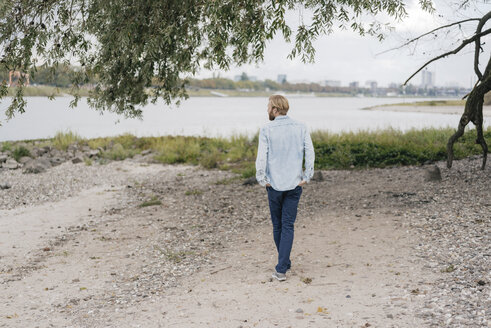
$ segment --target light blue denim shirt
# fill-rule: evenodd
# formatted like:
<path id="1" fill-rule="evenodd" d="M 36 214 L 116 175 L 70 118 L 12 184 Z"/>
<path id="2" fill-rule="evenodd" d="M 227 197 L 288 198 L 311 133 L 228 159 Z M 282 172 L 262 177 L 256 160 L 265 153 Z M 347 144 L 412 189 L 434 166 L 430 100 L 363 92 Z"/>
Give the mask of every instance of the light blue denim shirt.
<path id="1" fill-rule="evenodd" d="M 313 175 L 314 171 L 314 167 L 315 153 L 310 135 L 305 125 L 292 119 L 286 115 L 280 115 L 273 120 L 262 127 L 259 136 L 259 142 L 256 161 L 256 178 L 260 185 L 265 186 L 268 182 L 274 190 L 280 191 L 293 190 L 303 180 L 309 182 Z M 305 171 L 303 171 L 302 164 L 305 155 Z"/>

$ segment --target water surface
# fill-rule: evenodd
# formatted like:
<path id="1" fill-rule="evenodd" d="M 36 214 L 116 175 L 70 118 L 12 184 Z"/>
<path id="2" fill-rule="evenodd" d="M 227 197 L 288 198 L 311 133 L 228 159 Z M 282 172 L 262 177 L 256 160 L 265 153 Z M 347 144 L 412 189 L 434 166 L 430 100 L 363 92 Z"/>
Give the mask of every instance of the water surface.
<path id="1" fill-rule="evenodd" d="M 166 105 L 162 102 L 147 105 L 143 110 L 143 120 L 129 119 L 107 112 L 103 114 L 90 108 L 83 98 L 77 107 L 72 109 L 68 107 L 72 97 L 61 97 L 51 100 L 44 97 L 26 97 L 28 104 L 25 114 L 17 114 L 11 121 L 6 121 L 5 110 L 9 103 L 9 98 L 0 103 L 0 141 L 13 140 L 47 138 L 53 137 L 57 131 L 72 131 L 86 138 L 117 135 L 129 133 L 139 136 L 181 135 L 210 136 L 229 136 L 233 134 L 255 134 L 261 125 L 267 122 L 267 97 L 194 97 L 182 102 L 179 107 Z M 293 97 L 289 97 L 290 107 L 289 116 L 303 122 L 312 130 L 319 129 L 334 132 L 396 128 L 404 131 L 412 128 L 439 127 L 457 127 L 461 115 L 451 115 L 427 113 L 409 113 L 361 110 L 362 108 L 375 105 L 415 101 L 414 99 L 392 98 L 320 97 Z"/>

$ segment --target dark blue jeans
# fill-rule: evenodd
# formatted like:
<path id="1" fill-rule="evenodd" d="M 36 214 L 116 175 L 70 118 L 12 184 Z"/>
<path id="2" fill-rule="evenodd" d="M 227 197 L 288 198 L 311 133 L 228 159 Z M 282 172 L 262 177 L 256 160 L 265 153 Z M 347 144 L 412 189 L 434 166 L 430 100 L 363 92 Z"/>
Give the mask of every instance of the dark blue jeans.
<path id="1" fill-rule="evenodd" d="M 294 223 L 296 219 L 298 203 L 302 192 L 302 187 L 298 186 L 295 189 L 286 191 L 277 191 L 270 187 L 266 187 L 267 191 L 273 229 L 273 233 L 274 239 L 278 253 L 278 263 L 276 266 L 276 271 L 280 273 L 285 273 L 291 266 L 290 255 L 293 243 L 294 233 Z"/>

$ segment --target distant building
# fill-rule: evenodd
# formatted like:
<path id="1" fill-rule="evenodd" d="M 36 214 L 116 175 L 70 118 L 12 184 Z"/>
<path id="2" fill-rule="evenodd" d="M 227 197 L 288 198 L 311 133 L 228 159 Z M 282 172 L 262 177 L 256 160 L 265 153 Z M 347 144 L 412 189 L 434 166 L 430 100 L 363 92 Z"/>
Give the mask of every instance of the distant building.
<path id="1" fill-rule="evenodd" d="M 422 80 L 421 87 L 424 88 L 431 88 L 435 86 L 435 73 L 430 71 L 429 72 L 427 68 L 426 69 L 422 71 Z"/>
<path id="2" fill-rule="evenodd" d="M 341 82 L 337 80 L 325 80 L 324 85 L 330 87 L 339 87 L 341 86 Z"/>
<path id="3" fill-rule="evenodd" d="M 352 89 L 358 89 L 359 87 L 359 83 L 358 81 L 354 81 L 349 83 L 349 87 Z"/>
<path id="4" fill-rule="evenodd" d="M 402 84 L 398 83 L 393 82 L 389 84 L 388 87 L 388 88 L 393 89 L 399 89 L 401 85 Z"/>
<path id="5" fill-rule="evenodd" d="M 286 83 L 287 79 L 287 75 L 285 74 L 280 74 L 278 75 L 277 76 L 277 83 L 281 83 L 280 84 Z"/>
<path id="6" fill-rule="evenodd" d="M 446 88 L 460 88 L 461 86 L 459 82 L 455 81 L 449 81 L 451 82 L 446 82 L 445 85 Z"/>
<path id="7" fill-rule="evenodd" d="M 378 85 L 377 81 L 371 80 L 367 81 L 366 80 L 365 86 L 371 90 L 373 92 L 375 92 L 377 89 Z"/>

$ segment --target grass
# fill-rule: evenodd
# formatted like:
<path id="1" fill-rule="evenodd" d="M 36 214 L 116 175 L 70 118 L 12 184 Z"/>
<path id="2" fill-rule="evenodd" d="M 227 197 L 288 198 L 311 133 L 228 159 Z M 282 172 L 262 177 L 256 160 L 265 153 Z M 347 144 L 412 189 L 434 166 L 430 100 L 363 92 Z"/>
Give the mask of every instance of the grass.
<path id="1" fill-rule="evenodd" d="M 13 144 L 12 142 L 6 141 L 2 143 L 1 151 L 3 152 L 10 151 L 12 150 Z"/>
<path id="2" fill-rule="evenodd" d="M 271 95 L 271 91 L 260 91 L 262 90 L 254 91 L 242 91 L 238 90 L 214 89 L 190 89 L 186 91 L 190 97 L 219 97 L 219 95 L 212 93 L 214 92 L 222 94 L 226 96 L 233 97 L 267 97 Z"/>
<path id="3" fill-rule="evenodd" d="M 284 92 L 282 91 L 269 91 L 261 90 L 243 91 L 239 90 L 217 89 L 196 89 L 192 88 L 186 91 L 190 97 L 220 97 L 215 93 L 219 93 L 231 97 L 269 97 L 272 93 L 279 92 Z M 286 93 L 291 94 L 307 95 L 309 96 L 314 95 L 317 97 L 350 97 L 354 95 L 347 93 L 341 93 L 315 92 L 317 93 L 309 92 L 303 92 L 289 91 Z"/>
<path id="4" fill-rule="evenodd" d="M 227 178 L 221 179 L 215 182 L 215 185 L 229 185 L 238 182 L 238 180 L 241 178 L 237 177 L 230 177 L 232 178 Z"/>
<path id="5" fill-rule="evenodd" d="M 320 131 L 313 132 L 312 137 L 316 153 L 316 168 L 327 169 L 364 168 L 422 164 L 428 161 L 446 160 L 446 145 L 449 137 L 454 133 L 454 129 L 446 129 L 434 129 L 412 130 L 404 133 L 397 130 L 388 130 L 373 132 L 364 131 L 353 133 L 332 134 Z M 480 146 L 475 144 L 476 134 L 475 129 L 468 130 L 454 146 L 455 159 L 459 159 L 482 152 Z M 487 143 L 491 144 L 491 127 L 484 132 Z"/>
<path id="6" fill-rule="evenodd" d="M 169 249 L 163 249 L 159 246 L 158 245 L 154 245 L 154 249 L 165 256 L 167 260 L 171 261 L 177 264 L 182 262 L 187 256 L 191 256 L 196 254 L 192 251 L 173 251 Z"/>
<path id="7" fill-rule="evenodd" d="M 154 160 L 166 164 L 182 163 L 201 166 L 210 169 L 230 170 L 243 178 L 254 177 L 258 136 L 237 135 L 227 138 L 188 137 L 184 136 L 140 137 L 127 134 L 112 137 L 85 139 L 69 131 L 57 133 L 53 139 L 42 140 L 41 144 L 51 145 L 59 149 L 67 149 L 70 144 L 74 143 L 102 149 L 101 158 L 93 161 L 103 165 L 111 160 L 122 160 L 148 149 L 153 151 Z M 335 134 L 324 131 L 315 131 L 311 133 L 316 153 L 315 169 L 343 169 L 381 167 L 422 164 L 429 161 L 446 160 L 446 144 L 449 137 L 454 133 L 454 129 L 446 129 L 433 129 L 413 130 L 406 132 L 391 129 L 373 132 L 365 131 Z M 460 159 L 472 155 L 481 154 L 481 147 L 475 144 L 476 134 L 475 129 L 468 129 L 463 137 L 454 145 L 455 159 Z M 14 151 L 19 158 L 28 155 L 28 149 L 13 142 L 2 142 L 0 149 Z M 491 127 L 484 132 L 487 143 L 491 146 Z M 199 191 L 188 191 L 185 195 L 200 195 Z M 225 179 L 216 184 L 227 184 L 233 181 Z M 23 141 L 28 146 L 36 140 Z M 91 165 L 92 161 L 87 161 L 85 165 Z"/>
<path id="8" fill-rule="evenodd" d="M 162 203 L 158 198 L 157 196 L 152 196 L 151 199 L 140 204 L 139 207 L 145 207 L 157 205 L 161 205 Z"/>
<path id="9" fill-rule="evenodd" d="M 19 161 L 21 157 L 27 156 L 31 156 L 29 149 L 23 146 L 18 146 L 13 150 L 12 155 L 16 161 Z"/>
<path id="10" fill-rule="evenodd" d="M 203 191 L 198 189 L 195 189 L 191 190 L 187 190 L 185 193 L 186 196 L 193 195 L 194 195 L 198 196 L 203 194 Z"/>
<path id="11" fill-rule="evenodd" d="M 41 97 L 56 96 L 54 97 L 70 95 L 72 94 L 71 88 L 58 87 L 45 85 L 40 85 L 36 86 L 29 86 L 24 88 L 24 96 L 29 97 Z M 80 88 L 78 92 L 81 96 L 85 97 L 89 95 L 89 90 L 85 88 Z M 16 92 L 16 88 L 8 88 L 7 96 L 14 96 Z"/>
<path id="12" fill-rule="evenodd" d="M 409 102 L 390 104 L 378 105 L 374 107 L 402 106 L 454 106 L 459 106 L 463 107 L 465 104 L 465 100 L 455 99 L 457 100 L 433 100 L 425 101 Z"/>
<path id="13" fill-rule="evenodd" d="M 65 151 L 67 150 L 69 145 L 76 143 L 77 143 L 83 139 L 78 135 L 77 134 L 70 131 L 64 132 L 60 131 L 58 132 L 57 132 L 52 140 L 52 145 L 56 148 L 60 150 Z"/>

